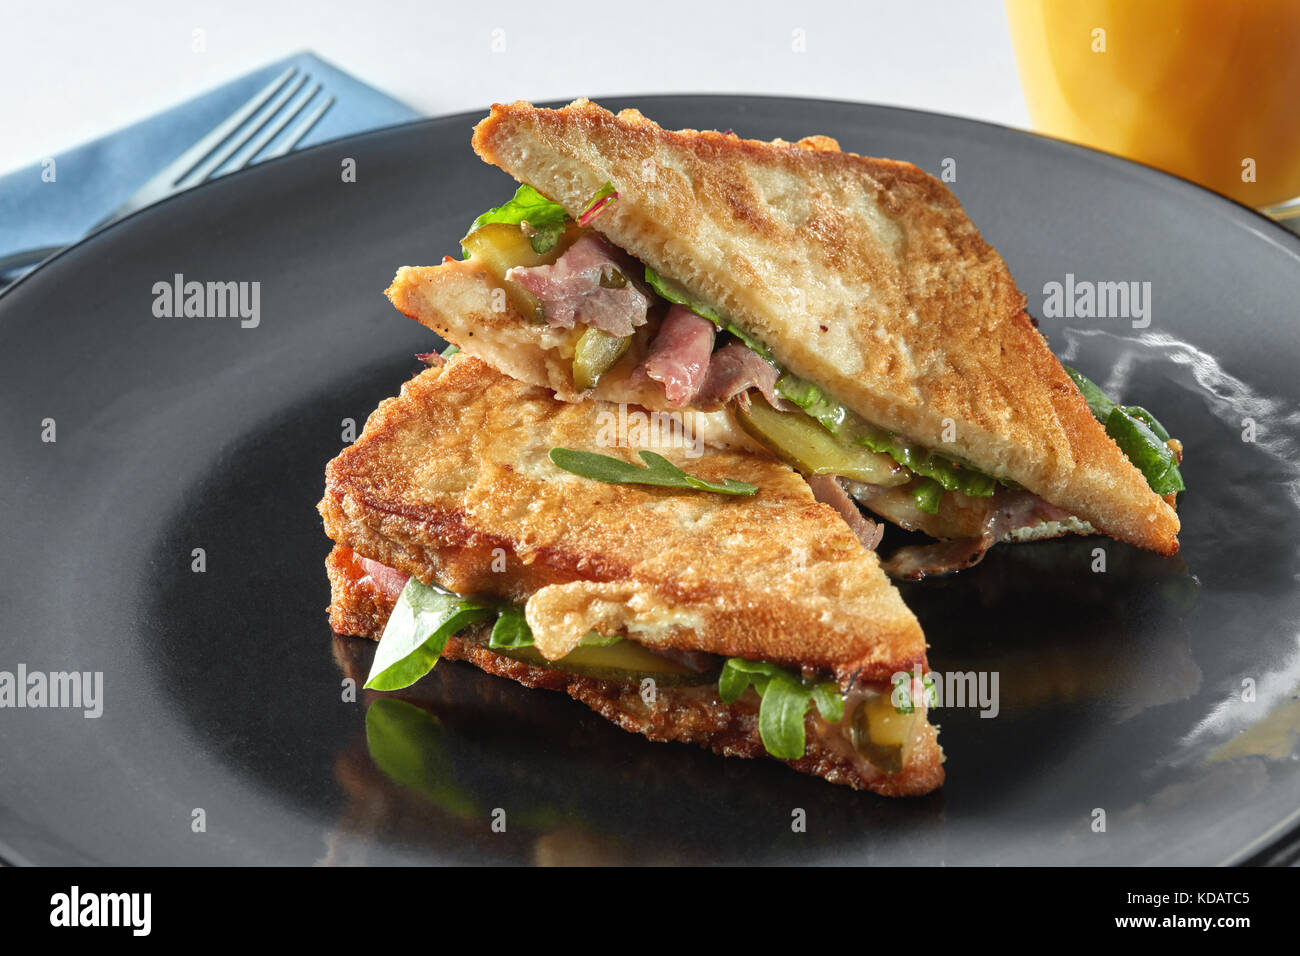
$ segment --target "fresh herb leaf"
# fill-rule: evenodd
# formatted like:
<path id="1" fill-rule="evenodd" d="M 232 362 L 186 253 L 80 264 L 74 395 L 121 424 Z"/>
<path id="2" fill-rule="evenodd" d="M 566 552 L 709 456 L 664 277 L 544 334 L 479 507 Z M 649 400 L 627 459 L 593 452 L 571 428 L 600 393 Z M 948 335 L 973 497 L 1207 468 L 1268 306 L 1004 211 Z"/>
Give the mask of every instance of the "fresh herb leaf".
<path id="1" fill-rule="evenodd" d="M 522 647 L 534 645 L 534 638 L 521 607 L 511 606 L 501 610 L 489 638 L 488 647 L 493 648 Z"/>
<path id="2" fill-rule="evenodd" d="M 531 229 L 530 244 L 536 253 L 545 254 L 553 248 L 571 221 L 562 206 L 548 199 L 528 184 L 519 185 L 513 198 L 506 203 L 487 211 L 474 220 L 466 234 L 467 236 L 482 226 L 491 223 L 502 223 L 518 225 L 526 221 Z M 462 244 L 463 258 L 469 258 L 469 253 Z"/>
<path id="3" fill-rule="evenodd" d="M 1151 413 L 1139 406 L 1121 406 L 1113 401 L 1093 382 L 1074 369 L 1064 368 L 1079 389 L 1093 414 L 1105 426 L 1107 433 L 1136 467 L 1142 472 L 1152 490 L 1161 496 L 1184 491 L 1185 486 L 1179 470 L 1177 456 L 1167 444 L 1170 434 Z"/>
<path id="4" fill-rule="evenodd" d="M 884 452 L 915 473 L 936 483 L 944 490 L 954 491 L 972 497 L 987 497 L 993 495 L 998 481 L 992 477 L 974 469 L 963 466 L 951 459 L 891 435 L 881 440 L 871 436 L 859 437 L 858 441 L 873 451 Z"/>
<path id="5" fill-rule="evenodd" d="M 734 703 L 751 684 L 760 695 L 764 692 L 771 677 L 783 671 L 779 666 L 761 661 L 753 661 L 740 658 L 730 658 L 725 662 L 719 678 L 719 695 L 726 704 Z"/>
<path id="6" fill-rule="evenodd" d="M 1143 474 L 1152 490 L 1162 496 L 1186 490 L 1178 468 L 1175 454 L 1144 421 L 1130 414 L 1123 407 L 1115 406 L 1105 422 L 1106 431 L 1124 453 Z"/>
<path id="7" fill-rule="evenodd" d="M 833 723 L 837 723 L 843 718 L 844 710 L 844 698 L 835 682 L 830 680 L 820 682 L 812 687 L 812 699 L 824 720 Z"/>
<path id="8" fill-rule="evenodd" d="M 763 693 L 759 716 L 760 737 L 769 753 L 781 759 L 799 759 L 804 755 L 806 747 L 805 716 L 811 700 L 811 692 L 797 677 L 783 673 L 772 678 Z"/>
<path id="9" fill-rule="evenodd" d="M 1095 383 L 1077 371 L 1067 366 L 1062 366 L 1067 374 L 1080 390 L 1089 408 L 1097 419 L 1103 423 L 1107 420 L 1111 412 L 1116 406 Z"/>
<path id="10" fill-rule="evenodd" d="M 724 663 L 719 679 L 719 695 L 724 702 L 733 704 L 751 685 L 762 699 L 759 715 L 760 736 L 768 753 L 780 759 L 794 760 L 803 757 L 806 749 L 805 719 L 809 706 L 815 704 L 824 719 L 835 723 L 843 718 L 843 699 L 833 680 L 810 685 L 792 672 L 767 662 L 730 658 Z"/>
<path id="11" fill-rule="evenodd" d="M 1171 436 L 1158 420 L 1147 410 L 1139 406 L 1122 406 L 1124 411 L 1129 415 L 1141 421 L 1163 442 L 1167 442 Z"/>
<path id="12" fill-rule="evenodd" d="M 751 349 L 768 361 L 773 361 L 773 356 L 770 350 L 762 343 L 723 318 L 717 310 L 692 296 L 678 284 L 661 276 L 646 264 L 644 274 L 645 280 L 658 295 L 669 302 L 683 306 L 695 314 L 711 322 L 720 329 L 730 333 Z"/>
<path id="13" fill-rule="evenodd" d="M 384 691 L 398 690 L 414 683 L 434 668 L 449 638 L 470 623 L 488 618 L 497 613 L 496 608 L 425 585 L 412 575 L 401 592 L 381 638 L 365 688 Z"/>
<path id="14" fill-rule="evenodd" d="M 726 478 L 720 483 L 714 483 L 689 475 L 660 455 L 646 450 L 637 452 L 647 467 L 640 467 L 621 459 L 592 452 L 562 448 L 552 448 L 548 457 L 557 467 L 590 479 L 615 484 L 642 484 L 666 487 L 687 488 L 731 495 L 751 495 L 758 491 L 757 486 Z"/>

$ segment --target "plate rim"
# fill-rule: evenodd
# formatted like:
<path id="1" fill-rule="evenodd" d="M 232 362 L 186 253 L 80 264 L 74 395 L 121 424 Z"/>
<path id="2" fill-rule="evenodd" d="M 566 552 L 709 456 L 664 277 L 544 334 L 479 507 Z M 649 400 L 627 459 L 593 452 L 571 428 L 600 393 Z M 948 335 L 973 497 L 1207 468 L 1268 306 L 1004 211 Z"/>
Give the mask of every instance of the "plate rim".
<path id="1" fill-rule="evenodd" d="M 703 104 L 720 100 L 763 107 L 766 103 L 787 109 L 796 104 L 813 104 L 891 114 L 915 122 L 944 124 L 964 135 L 1028 141 L 1043 150 L 1116 173 L 1140 185 L 1164 187 L 1177 198 L 1198 203 L 1211 215 L 1218 215 L 1300 262 L 1300 236 L 1251 207 L 1177 175 L 1122 156 L 1020 128 L 965 116 L 851 99 L 773 94 L 697 93 L 617 94 L 589 97 L 598 104 L 609 102 L 644 104 L 647 115 L 658 105 Z M 383 126 L 335 138 L 231 173 L 182 191 L 106 225 L 77 240 L 0 290 L 0 323 L 4 320 L 9 293 L 40 277 L 62 260 L 74 261 L 102 241 L 111 242 L 117 228 L 140 217 L 164 215 L 179 204 L 204 202 L 208 188 L 244 177 L 264 174 L 262 167 L 280 169 L 282 164 L 309 162 L 323 151 L 336 151 L 347 144 L 376 142 L 390 136 L 415 135 L 422 131 L 463 124 L 469 129 L 488 112 L 487 107 L 442 114 Z M 1275 862 L 1300 845 L 1300 809 L 1296 809 L 1244 847 L 1222 859 L 1218 865 L 1236 865 Z M 37 865 L 0 838 L 0 865 Z M 566 105 L 571 99 L 539 101 L 538 106 L 551 108 Z"/>
<path id="2" fill-rule="evenodd" d="M 666 103 L 716 100 L 817 104 L 887 112 L 924 121 L 938 120 L 987 134 L 1016 136 L 1067 156 L 1107 166 L 1131 176 L 1169 187 L 1226 215 L 1228 220 L 1300 260 L 1300 233 L 1292 232 L 1256 209 L 1193 181 L 1142 162 L 1053 136 L 985 120 L 953 114 L 843 98 L 772 94 L 696 93 L 612 94 L 587 98 L 598 105 L 608 102 Z M 255 175 L 270 166 L 304 161 L 324 150 L 336 150 L 343 144 L 367 141 L 427 127 L 465 122 L 471 126 L 490 112 L 488 107 L 436 115 L 384 126 L 339 137 L 251 165 L 181 191 L 99 227 L 64 248 L 0 290 L 0 319 L 9 294 L 66 257 L 80 254 L 88 244 L 109 235 L 122 224 L 172 208 L 174 204 L 203 197 L 211 187 Z M 540 108 L 560 108 L 574 100 L 561 98 L 534 103 Z"/>

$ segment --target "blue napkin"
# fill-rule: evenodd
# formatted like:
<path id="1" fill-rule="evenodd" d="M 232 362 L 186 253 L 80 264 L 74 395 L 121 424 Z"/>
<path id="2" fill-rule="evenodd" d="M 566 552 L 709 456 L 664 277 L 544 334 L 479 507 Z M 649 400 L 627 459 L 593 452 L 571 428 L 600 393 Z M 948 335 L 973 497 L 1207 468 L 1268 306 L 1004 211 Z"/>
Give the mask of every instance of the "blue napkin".
<path id="1" fill-rule="evenodd" d="M 332 106 L 297 146 L 301 148 L 362 131 L 408 121 L 421 115 L 413 109 L 355 79 L 311 53 L 300 53 L 251 73 L 141 122 L 55 156 L 54 182 L 43 181 L 41 161 L 0 178 L 0 256 L 35 247 L 68 244 L 77 240 L 158 172 L 292 65 L 310 75 L 303 92 L 319 80 L 324 88 L 311 103 L 263 152 L 269 151 L 328 94 L 336 99 Z"/>

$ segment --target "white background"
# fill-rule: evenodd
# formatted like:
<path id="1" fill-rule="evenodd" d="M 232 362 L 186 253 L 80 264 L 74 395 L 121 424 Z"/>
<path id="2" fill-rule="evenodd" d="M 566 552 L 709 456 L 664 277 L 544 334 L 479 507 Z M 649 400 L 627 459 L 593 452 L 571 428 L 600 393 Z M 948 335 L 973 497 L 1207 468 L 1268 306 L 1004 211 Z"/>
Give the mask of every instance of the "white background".
<path id="1" fill-rule="evenodd" d="M 165 108 L 268 62 L 308 49 L 428 115 L 481 108 L 494 101 L 663 92 L 731 92 L 821 96 L 898 105 L 1028 126 L 1002 5 L 998 0 L 869 0 L 817 4 L 788 0 L 733 0 L 729 3 L 675 0 L 557 2 L 553 0 L 425 2 L 414 0 L 318 0 L 314 3 L 91 0 L 64 3 L 0 1 L 0 173 L 37 161 Z M 193 30 L 205 30 L 206 51 L 192 50 Z M 491 51 L 494 29 L 504 30 L 505 51 Z M 806 53 L 792 50 L 795 29 L 804 30 Z"/>

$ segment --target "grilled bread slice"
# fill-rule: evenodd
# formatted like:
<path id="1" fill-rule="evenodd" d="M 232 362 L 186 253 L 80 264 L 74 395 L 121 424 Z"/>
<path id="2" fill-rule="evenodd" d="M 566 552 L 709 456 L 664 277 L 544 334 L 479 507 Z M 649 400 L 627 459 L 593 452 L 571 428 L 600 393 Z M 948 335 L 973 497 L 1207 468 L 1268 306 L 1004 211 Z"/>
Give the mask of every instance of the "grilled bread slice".
<path id="1" fill-rule="evenodd" d="M 457 356 L 444 368 L 424 371 L 372 414 L 361 437 L 329 464 L 321 509 L 329 537 L 378 562 L 456 592 L 523 602 L 539 648 L 549 659 L 565 655 L 591 628 L 624 630 L 642 644 L 813 667 L 840 678 L 881 680 L 924 663 L 925 643 L 918 624 L 869 552 L 832 508 L 817 501 L 799 474 L 768 455 L 722 451 L 691 458 L 688 450 L 661 447 L 657 451 L 692 474 L 715 482 L 729 477 L 758 486 L 758 494 L 744 497 L 594 481 L 559 469 L 547 456 L 555 446 L 588 450 L 639 461 L 631 448 L 608 447 L 602 428 L 614 428 L 616 413 L 600 403 L 570 404 L 509 378 L 477 359 Z"/>
<path id="2" fill-rule="evenodd" d="M 985 242 L 946 186 L 911 164 L 841 152 L 831 138 L 760 142 L 712 131 L 666 131 L 633 109 L 614 114 L 583 98 L 557 111 L 522 102 L 498 106 L 476 127 L 472 145 L 481 157 L 543 193 L 576 216 L 604 182 L 613 182 L 620 196 L 594 224 L 612 242 L 720 311 L 726 320 L 766 344 L 786 369 L 814 383 L 868 421 L 994 475 L 1017 483 L 1111 536 L 1167 555 L 1176 552 L 1179 521 L 1173 508 L 1154 492 L 1094 417 L 1025 311 L 1026 302 L 1000 256 Z"/>
<path id="3" fill-rule="evenodd" d="M 736 479 L 758 486 L 757 495 L 738 497 L 637 485 L 608 485 L 562 471 L 547 458 L 551 447 L 578 448 L 637 460 L 631 448 L 608 447 L 600 433 L 612 408 L 599 402 L 563 403 L 544 388 L 526 386 L 469 356 L 456 356 L 444 368 L 425 371 L 372 413 L 360 438 L 329 464 L 321 510 L 327 534 L 340 546 L 329 561 L 334 597 L 330 618 L 337 629 L 372 637 L 379 635 L 394 599 L 356 570 L 354 555 L 453 591 L 521 603 L 542 658 L 559 661 L 591 630 L 621 634 L 648 649 L 746 658 L 833 675 L 845 689 L 870 683 L 887 687 L 895 673 L 926 668 L 925 642 L 918 624 L 884 574 L 874 553 L 865 549 L 834 510 L 816 501 L 800 475 L 766 454 L 716 451 L 692 458 L 685 449 L 656 449 L 692 474 L 711 480 Z M 657 739 L 689 740 L 746 757 L 760 752 L 756 711 L 728 710 L 711 692 L 703 702 L 682 698 L 680 719 L 636 718 L 633 700 L 609 682 L 569 691 L 621 725 Z M 922 713 L 907 763 L 897 774 L 873 774 L 849 753 L 811 750 L 798 769 L 884 793 L 927 792 L 942 781 L 941 752 Z M 449 653 L 513 672 L 467 644 L 453 644 Z M 718 719 L 707 733 L 699 722 L 710 712 Z M 540 674 L 508 673 L 528 684 Z"/>
<path id="4" fill-rule="evenodd" d="M 492 675 L 512 679 L 530 688 L 563 691 L 625 730 L 659 742 L 673 741 L 701 746 L 723 756 L 755 758 L 767 756 L 759 731 L 755 701 L 744 698 L 729 706 L 723 705 L 710 687 L 663 685 L 657 689 L 656 706 L 646 706 L 638 685 L 526 662 L 495 652 L 486 645 L 486 627 L 473 625 L 450 639 L 442 654 L 446 659 L 466 661 Z M 943 755 L 937 741 L 937 731 L 920 712 L 913 726 L 914 740 L 904 765 L 895 773 L 883 774 L 861 764 L 842 746 L 837 746 L 838 736 L 809 714 L 806 753 L 801 759 L 786 762 L 796 770 L 840 784 L 886 796 L 915 796 L 930 792 L 944 782 Z M 355 551 L 337 544 L 325 561 L 331 585 L 330 621 L 335 632 L 378 640 L 396 601 L 392 594 L 379 587 Z"/>

